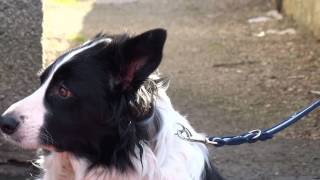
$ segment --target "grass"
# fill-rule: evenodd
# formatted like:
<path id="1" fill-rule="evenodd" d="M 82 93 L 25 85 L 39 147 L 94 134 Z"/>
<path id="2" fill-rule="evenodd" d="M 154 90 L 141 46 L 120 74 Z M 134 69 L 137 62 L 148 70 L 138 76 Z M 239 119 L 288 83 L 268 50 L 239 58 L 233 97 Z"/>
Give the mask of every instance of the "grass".
<path id="1" fill-rule="evenodd" d="M 212 42 L 208 44 L 208 47 L 211 49 L 216 49 L 221 50 L 225 48 L 223 44 L 218 42 Z"/>
<path id="2" fill-rule="evenodd" d="M 88 38 L 84 35 L 80 33 L 76 33 L 78 34 L 74 34 L 67 38 L 71 41 L 73 42 L 71 43 L 80 44 L 84 43 L 87 39 Z"/>
<path id="3" fill-rule="evenodd" d="M 225 47 L 222 43 L 216 42 L 212 42 L 208 44 L 208 47 L 209 51 L 216 53 L 223 53 L 225 49 Z"/>

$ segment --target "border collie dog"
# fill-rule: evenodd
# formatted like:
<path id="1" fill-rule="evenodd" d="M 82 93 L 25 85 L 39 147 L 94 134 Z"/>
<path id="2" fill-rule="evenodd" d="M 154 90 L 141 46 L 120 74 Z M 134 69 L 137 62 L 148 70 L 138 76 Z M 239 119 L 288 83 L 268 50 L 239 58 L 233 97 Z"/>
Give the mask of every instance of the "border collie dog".
<path id="1" fill-rule="evenodd" d="M 166 31 L 162 29 L 154 29 L 135 36 L 130 36 L 125 34 L 112 36 L 101 34 L 80 46 L 69 51 L 62 55 L 40 74 L 41 85 L 34 93 L 9 107 L 1 117 L 0 124 L 1 129 L 8 139 L 25 149 L 35 149 L 42 148 L 47 152 L 44 158 L 43 166 L 44 172 L 42 179 L 47 180 L 166 180 L 172 179 L 183 180 L 222 179 L 210 165 L 206 147 L 202 144 L 185 141 L 176 136 L 177 124 L 181 124 L 195 133 L 188 121 L 173 108 L 166 92 L 168 81 L 160 77 L 154 72 L 161 62 L 163 49 L 166 38 Z"/>

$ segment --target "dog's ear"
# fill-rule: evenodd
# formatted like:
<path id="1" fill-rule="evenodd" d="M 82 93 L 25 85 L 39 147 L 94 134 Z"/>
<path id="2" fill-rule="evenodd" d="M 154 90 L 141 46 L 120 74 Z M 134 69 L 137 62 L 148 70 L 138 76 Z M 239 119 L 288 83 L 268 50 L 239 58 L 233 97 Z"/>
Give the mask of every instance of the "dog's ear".
<path id="1" fill-rule="evenodd" d="M 120 84 L 122 90 L 136 89 L 140 87 L 144 80 L 146 80 L 150 74 L 156 70 L 160 63 L 162 58 L 162 53 L 164 45 L 166 38 L 166 30 L 162 29 L 154 29 L 131 38 L 125 41 L 121 49 L 121 53 L 124 58 L 124 62 L 121 63 L 120 68 Z"/>

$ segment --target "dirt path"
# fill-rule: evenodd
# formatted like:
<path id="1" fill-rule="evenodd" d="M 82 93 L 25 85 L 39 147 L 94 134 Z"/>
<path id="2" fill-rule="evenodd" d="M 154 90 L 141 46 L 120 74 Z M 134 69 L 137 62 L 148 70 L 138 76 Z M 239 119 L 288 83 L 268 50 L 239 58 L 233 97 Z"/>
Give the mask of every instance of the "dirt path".
<path id="1" fill-rule="evenodd" d="M 287 18 L 280 21 L 273 20 L 265 23 L 250 24 L 246 21 L 252 17 L 263 15 L 272 8 L 265 0 L 200 0 L 177 0 L 173 1 L 165 0 L 158 1 L 148 0 L 122 0 L 115 4 L 113 0 L 97 0 L 88 14 L 84 17 L 81 31 L 78 35 L 80 39 L 92 36 L 98 32 L 117 33 L 125 31 L 134 32 L 141 32 L 154 27 L 162 27 L 167 29 L 169 34 L 165 50 L 165 57 L 160 69 L 163 74 L 167 75 L 172 79 L 169 93 L 174 104 L 182 113 L 187 115 L 194 126 L 200 131 L 218 135 L 235 134 L 259 127 L 267 127 L 282 119 L 318 97 L 309 91 L 320 90 L 320 58 L 319 44 L 312 39 L 311 35 L 300 29 L 291 21 Z M 320 179 L 320 112 L 318 111 L 308 118 L 281 134 L 274 141 L 236 147 L 226 147 L 218 149 L 211 149 L 211 156 L 218 168 L 227 179 L 239 180 L 258 179 L 296 180 Z M 257 37 L 253 34 L 272 29 L 282 30 L 288 28 L 297 28 L 297 35 L 267 35 L 263 37 Z"/>

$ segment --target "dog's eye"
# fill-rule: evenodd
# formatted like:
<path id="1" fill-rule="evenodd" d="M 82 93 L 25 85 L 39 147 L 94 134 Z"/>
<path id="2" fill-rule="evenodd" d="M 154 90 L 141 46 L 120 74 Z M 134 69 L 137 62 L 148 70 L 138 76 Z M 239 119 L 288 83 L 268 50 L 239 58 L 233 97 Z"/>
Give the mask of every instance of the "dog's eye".
<path id="1" fill-rule="evenodd" d="M 59 96 L 63 98 L 67 98 L 72 97 L 72 95 L 71 91 L 66 88 L 66 87 L 61 85 L 58 90 L 58 92 Z"/>

